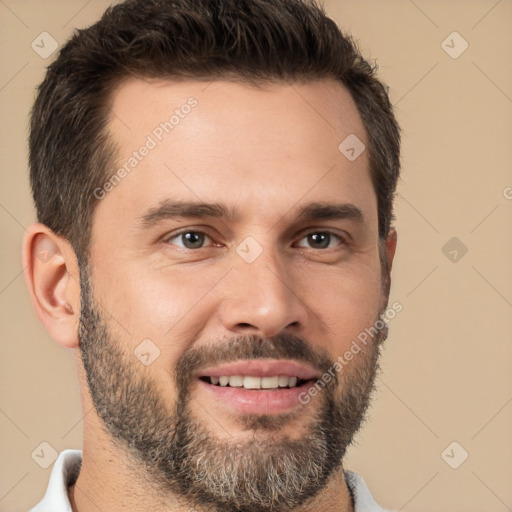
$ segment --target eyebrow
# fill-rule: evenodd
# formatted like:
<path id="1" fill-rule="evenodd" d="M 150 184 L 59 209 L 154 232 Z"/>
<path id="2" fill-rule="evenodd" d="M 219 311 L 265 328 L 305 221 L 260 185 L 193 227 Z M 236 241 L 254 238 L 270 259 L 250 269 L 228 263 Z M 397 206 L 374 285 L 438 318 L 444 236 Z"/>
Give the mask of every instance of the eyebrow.
<path id="1" fill-rule="evenodd" d="M 359 224 L 365 223 L 366 219 L 361 209 L 354 205 L 349 203 L 335 204 L 314 202 L 316 203 L 311 203 L 300 209 L 297 218 L 300 221 L 323 220 L 341 220 L 345 219 L 354 221 Z"/>
<path id="2" fill-rule="evenodd" d="M 163 220 L 178 218 L 194 218 L 198 219 L 203 218 L 220 218 L 232 221 L 236 221 L 238 217 L 234 210 L 230 209 L 223 205 L 218 203 L 180 202 L 181 201 L 164 200 L 158 205 L 149 209 L 141 216 L 137 219 L 137 223 L 143 228 L 148 228 L 153 226 Z"/>
<path id="3" fill-rule="evenodd" d="M 233 222 L 239 220 L 241 216 L 236 210 L 219 203 L 186 202 L 165 200 L 156 206 L 149 209 L 137 219 L 137 224 L 142 228 L 151 228 L 163 220 L 178 218 L 200 219 L 207 218 L 217 218 Z M 359 224 L 363 224 L 366 220 L 362 210 L 353 204 L 345 203 L 338 204 L 318 202 L 313 202 L 302 207 L 297 211 L 296 222 L 303 222 L 315 220 L 341 220 L 345 219 L 354 221 Z"/>

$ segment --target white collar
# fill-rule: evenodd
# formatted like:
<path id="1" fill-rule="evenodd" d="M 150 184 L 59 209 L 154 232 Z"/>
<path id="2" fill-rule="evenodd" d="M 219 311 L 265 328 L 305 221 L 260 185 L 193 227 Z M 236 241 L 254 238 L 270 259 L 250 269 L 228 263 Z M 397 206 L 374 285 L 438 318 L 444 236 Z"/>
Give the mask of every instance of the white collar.
<path id="1" fill-rule="evenodd" d="M 48 487 L 45 495 L 43 499 L 38 505 L 30 510 L 30 512 L 72 512 L 72 508 L 68 496 L 68 486 L 71 480 L 76 473 L 78 464 L 81 464 L 82 456 L 82 451 L 68 449 L 61 452 L 58 457 L 53 466 Z M 354 512 L 386 512 L 383 508 L 378 505 L 373 498 L 365 482 L 357 473 L 350 471 L 344 472 L 348 487 L 354 499 Z"/>

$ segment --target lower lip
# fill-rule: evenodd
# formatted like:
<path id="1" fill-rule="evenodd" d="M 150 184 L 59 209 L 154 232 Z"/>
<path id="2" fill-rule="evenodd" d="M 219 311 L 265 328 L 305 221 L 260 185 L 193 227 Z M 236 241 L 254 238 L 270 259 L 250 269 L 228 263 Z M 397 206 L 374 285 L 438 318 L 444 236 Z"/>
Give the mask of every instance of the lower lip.
<path id="1" fill-rule="evenodd" d="M 298 397 L 310 386 L 310 382 L 306 382 L 299 386 L 292 388 L 287 388 L 268 390 L 247 390 L 244 388 L 239 388 L 218 386 L 209 384 L 199 379 L 199 387 L 219 401 L 240 413 L 265 415 L 285 413 L 298 406 L 302 405 Z"/>

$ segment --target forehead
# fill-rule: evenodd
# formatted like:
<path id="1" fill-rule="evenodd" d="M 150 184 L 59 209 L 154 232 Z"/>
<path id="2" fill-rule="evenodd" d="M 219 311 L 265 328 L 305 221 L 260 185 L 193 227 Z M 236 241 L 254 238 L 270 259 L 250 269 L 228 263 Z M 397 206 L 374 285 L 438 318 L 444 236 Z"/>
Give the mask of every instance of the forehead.
<path id="1" fill-rule="evenodd" d="M 356 137 L 366 146 L 366 134 L 355 104 L 349 92 L 340 84 L 329 79 L 303 83 L 285 83 L 267 84 L 260 87 L 237 82 L 219 81 L 214 82 L 146 80 L 131 79 L 119 85 L 112 98 L 109 128 L 111 137 L 119 149 L 117 161 L 108 175 L 117 174 L 98 209 L 117 208 L 126 218 L 169 198 L 221 203 L 262 216 L 279 215 L 301 201 L 359 201 L 361 209 L 374 210 L 375 197 L 369 176 L 367 150 L 352 162 L 340 151 L 339 146 L 347 137 Z M 124 205 L 130 204 L 130 210 L 122 209 Z M 368 211 L 370 217 L 377 212 Z"/>
<path id="2" fill-rule="evenodd" d="M 366 135 L 357 108 L 348 90 L 341 84 L 332 80 L 319 80 L 302 83 L 289 82 L 263 83 L 257 86 L 240 82 L 216 81 L 210 82 L 149 80 L 129 79 L 122 82 L 113 93 L 110 122 L 110 129 L 121 144 L 133 144 L 134 131 L 152 135 L 168 146 L 177 135 L 184 132 L 183 125 L 178 131 L 178 125 L 186 118 L 189 131 L 198 129 L 195 135 L 204 135 L 203 139 L 214 135 L 218 138 L 249 135 L 266 135 L 266 143 L 273 139 L 276 144 L 296 149 L 302 145 L 301 136 L 314 142 L 322 140 L 331 145 L 332 140 L 327 140 L 326 135 L 335 135 L 336 139 L 343 135 L 356 134 L 363 139 Z M 171 123 L 170 131 L 164 130 L 163 135 L 157 127 Z M 286 134 L 283 130 L 287 130 L 294 138 L 283 139 Z M 300 134 L 296 129 L 290 132 L 289 128 L 300 128 Z M 239 128 L 245 128 L 241 134 Z"/>

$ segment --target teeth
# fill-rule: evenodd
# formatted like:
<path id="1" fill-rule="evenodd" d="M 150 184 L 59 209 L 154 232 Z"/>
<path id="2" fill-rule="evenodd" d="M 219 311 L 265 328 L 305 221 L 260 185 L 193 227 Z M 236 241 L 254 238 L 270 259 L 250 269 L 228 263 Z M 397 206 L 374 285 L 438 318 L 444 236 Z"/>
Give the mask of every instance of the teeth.
<path id="1" fill-rule="evenodd" d="M 244 378 L 241 376 L 230 376 L 229 379 L 229 385 L 232 387 L 242 387 L 243 385 Z"/>
<path id="2" fill-rule="evenodd" d="M 280 377 L 277 376 L 273 377 L 265 377 L 261 378 L 261 388 L 268 389 L 273 389 L 278 388 L 278 382 L 279 378 Z"/>
<path id="3" fill-rule="evenodd" d="M 249 376 L 245 376 L 243 382 L 243 387 L 246 389 L 260 389 L 261 387 L 261 381 L 262 379 L 258 377 Z"/>
<path id="4" fill-rule="evenodd" d="M 289 378 L 285 376 L 279 376 L 278 379 L 278 383 L 279 387 L 286 387 L 288 386 Z"/>
<path id="5" fill-rule="evenodd" d="M 276 389 L 290 387 L 288 388 L 296 387 L 298 381 L 298 377 L 276 376 L 264 377 L 235 375 L 231 376 L 210 377 L 211 384 L 225 387 L 229 384 L 230 387 L 243 387 L 246 389 Z"/>

